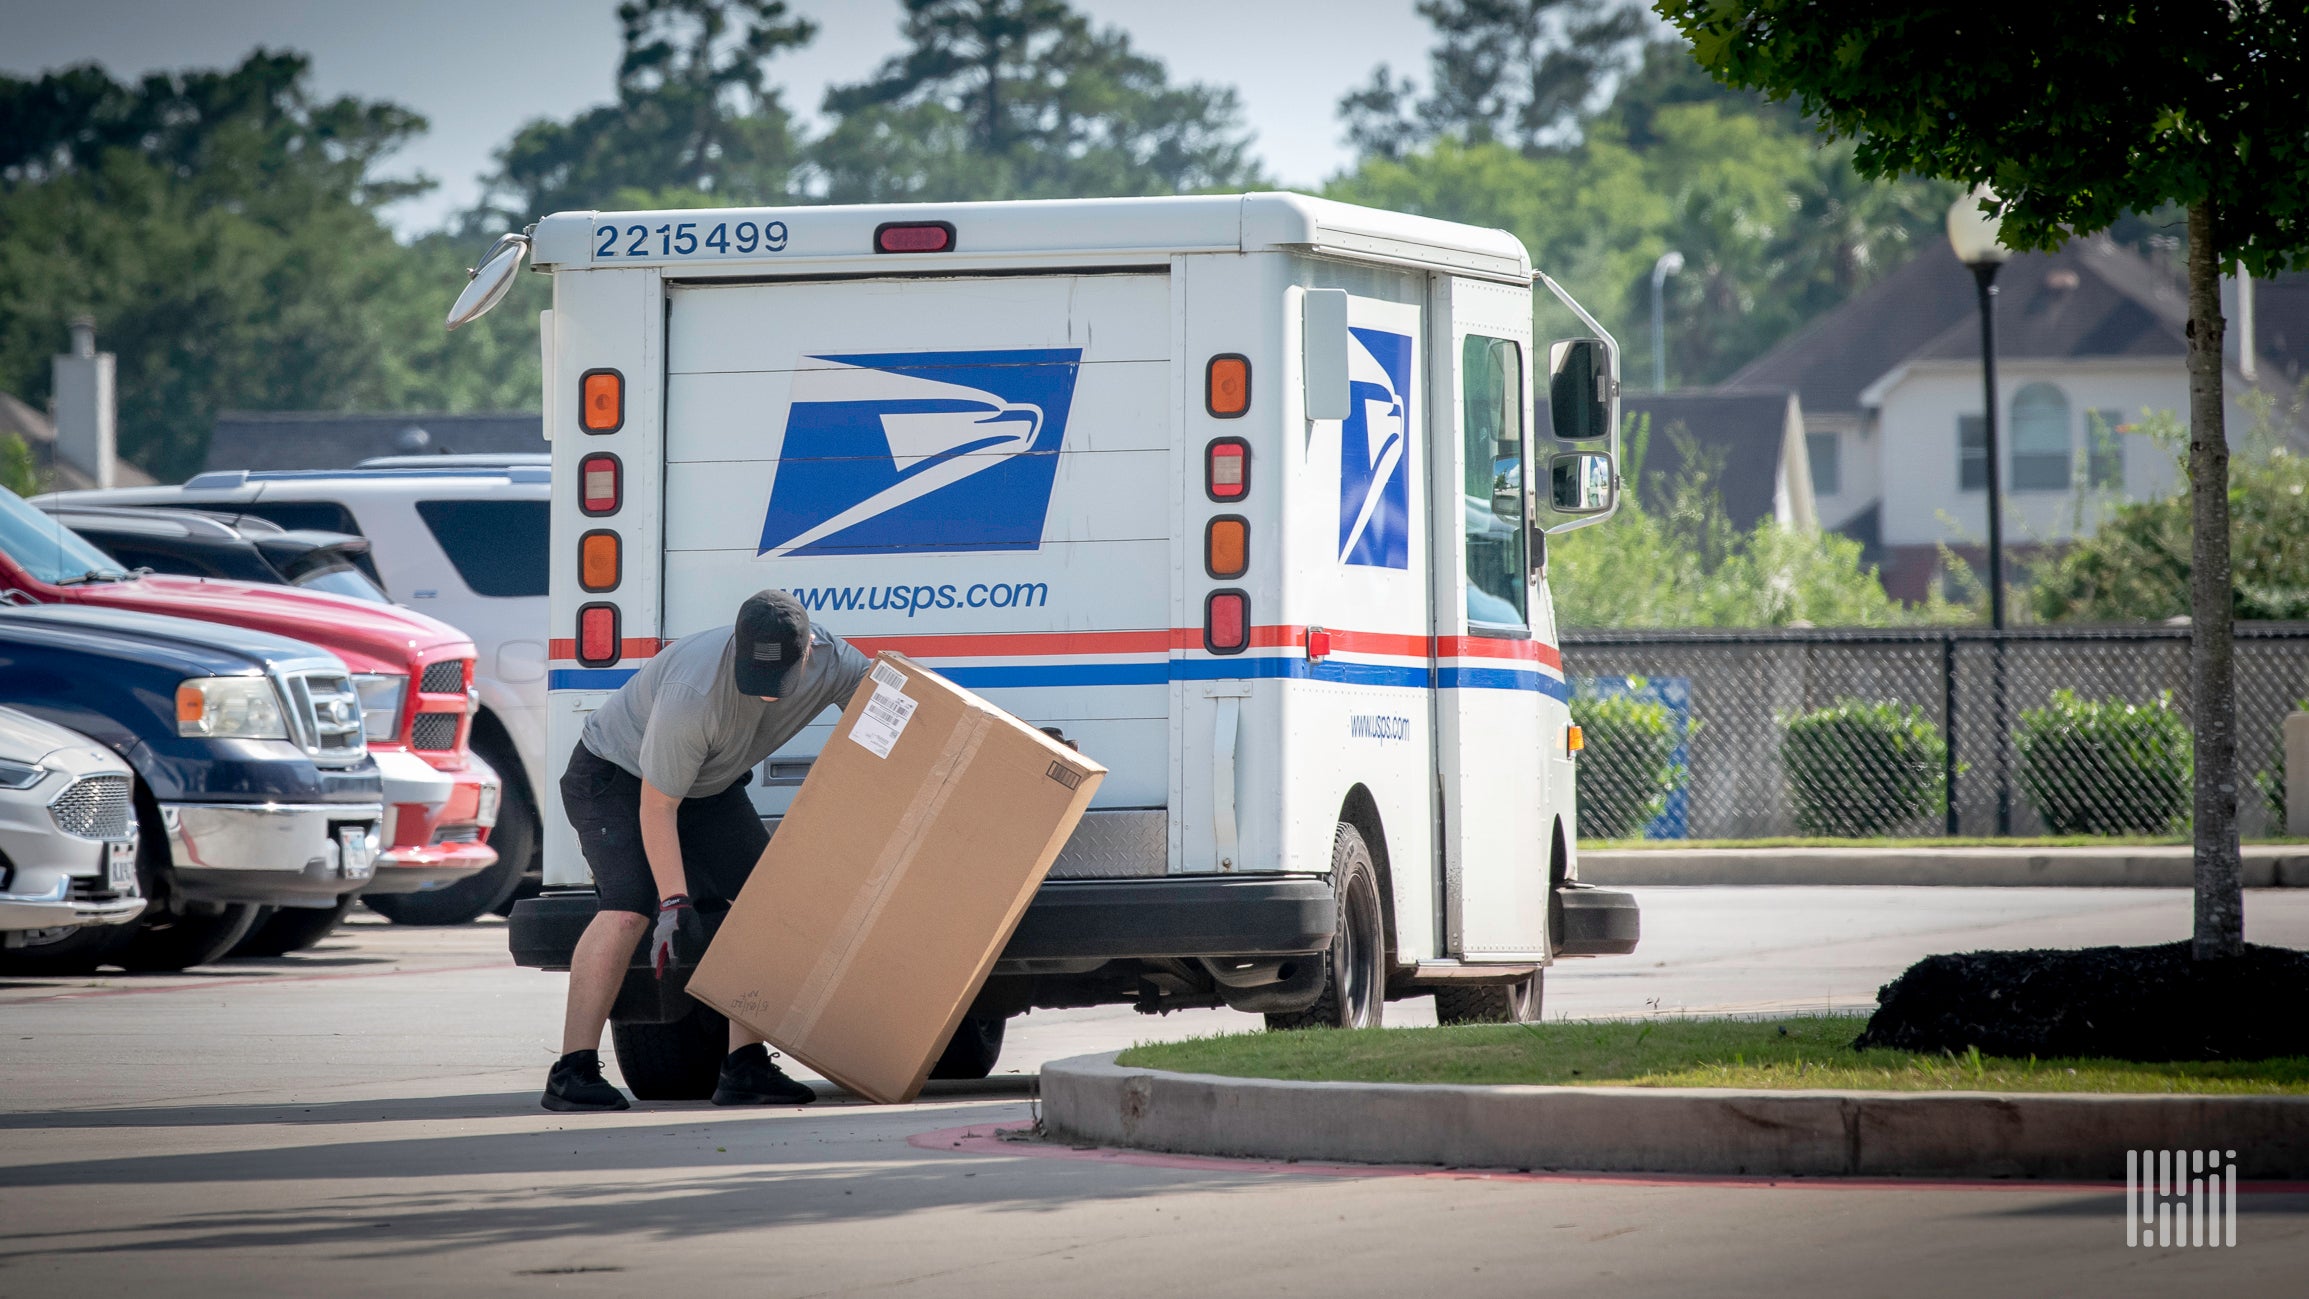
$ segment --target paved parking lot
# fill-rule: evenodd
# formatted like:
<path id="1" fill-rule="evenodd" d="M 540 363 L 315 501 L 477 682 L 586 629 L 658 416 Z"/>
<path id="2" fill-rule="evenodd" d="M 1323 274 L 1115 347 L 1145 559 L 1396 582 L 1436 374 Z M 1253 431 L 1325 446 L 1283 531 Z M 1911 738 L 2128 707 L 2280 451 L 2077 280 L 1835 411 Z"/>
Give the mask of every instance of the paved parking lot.
<path id="1" fill-rule="evenodd" d="M 534 1106 L 559 1019 L 562 978 L 510 967 L 501 924 L 419 931 L 361 920 L 311 954 L 167 976 L 6 982 L 0 999 L 0 1295 L 88 1294 L 138 1287 L 155 1294 L 629 1293 L 886 1294 L 1526 1294 L 1570 1289 L 1734 1294 L 1881 1293 L 2294 1293 L 2309 1255 L 2309 1195 L 2249 1195 L 2237 1251 L 2126 1251 L 2114 1192 L 2103 1188 L 1762 1186 L 1681 1180 L 1411 1176 L 1111 1156 L 931 1134 L 1030 1118 L 1030 1073 L 1043 1059 L 1255 1023 L 1224 1011 L 1145 1018 L 1123 1009 L 1037 1014 L 1015 1022 L 999 1078 L 902 1108 L 842 1102 L 770 1113 L 660 1104 L 606 1117 L 551 1115 Z M 2152 891 L 1891 889 L 1644 889 L 1647 937 L 1640 956 L 1560 966 L 1547 989 L 1551 1016 L 1864 1006 L 1878 985 L 1920 954 L 1971 947 L 2164 941 L 2187 934 L 2187 895 Z M 2250 894 L 2249 937 L 2309 948 L 2309 893 Z M 1432 1020 L 1424 1001 L 1390 1006 L 1390 1023 Z"/>

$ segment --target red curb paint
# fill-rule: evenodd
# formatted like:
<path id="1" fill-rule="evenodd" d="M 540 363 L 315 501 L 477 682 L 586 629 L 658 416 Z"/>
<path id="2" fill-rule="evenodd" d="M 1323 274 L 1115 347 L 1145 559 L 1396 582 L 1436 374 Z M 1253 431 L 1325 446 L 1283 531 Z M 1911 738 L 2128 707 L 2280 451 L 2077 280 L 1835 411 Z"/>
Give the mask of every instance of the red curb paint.
<path id="1" fill-rule="evenodd" d="M 1000 1133 L 1027 1131 L 1030 1124 L 979 1124 L 920 1133 L 906 1140 L 911 1147 L 938 1152 L 1073 1160 L 1179 1170 L 1359 1178 L 1416 1178 L 1636 1186 L 1713 1186 L 1760 1189 L 2070 1192 L 2121 1193 L 2124 1184 L 2013 1180 L 1971 1181 L 1931 1179 L 1750 1177 L 1737 1175 L 1526 1172 L 1508 1169 L 1482 1169 L 1280 1161 L 1162 1153 L 1107 1147 L 1074 1147 L 1043 1141 L 1004 1140 Z M 2253 1194 L 2309 1194 L 2309 1182 L 2242 1182 L 2239 1192 Z"/>

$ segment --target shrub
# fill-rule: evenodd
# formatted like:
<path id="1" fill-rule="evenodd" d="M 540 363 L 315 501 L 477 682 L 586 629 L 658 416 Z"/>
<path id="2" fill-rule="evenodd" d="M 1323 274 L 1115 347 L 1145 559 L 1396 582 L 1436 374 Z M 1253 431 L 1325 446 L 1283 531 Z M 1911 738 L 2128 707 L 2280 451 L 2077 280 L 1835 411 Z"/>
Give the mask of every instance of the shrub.
<path id="1" fill-rule="evenodd" d="M 1781 759 L 1798 829 L 1804 835 L 1861 837 L 1888 834 L 1945 807 L 1945 744 L 1940 731 L 1920 708 L 1891 701 L 1844 699 L 1829 707 L 1779 718 L 1783 731 Z"/>
<path id="2" fill-rule="evenodd" d="M 2051 834 L 2135 834 L 2168 832 L 2184 821 L 2190 802 L 2193 774 L 2193 746 L 2188 724 L 2174 708 L 2169 690 L 2148 706 L 2117 700 L 2083 700 L 2071 690 L 2060 688 L 2043 708 L 2022 711 L 2015 736 L 2021 789 Z"/>
<path id="3" fill-rule="evenodd" d="M 1667 794 L 1683 785 L 1687 772 L 1673 761 L 1678 741 L 1673 714 L 1665 703 L 1635 695 L 1594 696 L 1577 694 L 1570 704 L 1573 721 L 1582 728 L 1586 745 L 1579 758 L 1578 829 L 1583 838 L 1618 839 L 1635 837 L 1664 810 Z"/>

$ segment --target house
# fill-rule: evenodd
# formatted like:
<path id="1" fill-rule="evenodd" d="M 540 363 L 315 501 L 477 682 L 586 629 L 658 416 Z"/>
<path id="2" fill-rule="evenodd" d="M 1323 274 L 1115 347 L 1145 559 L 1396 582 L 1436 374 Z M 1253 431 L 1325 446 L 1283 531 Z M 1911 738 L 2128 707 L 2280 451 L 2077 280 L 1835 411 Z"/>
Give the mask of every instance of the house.
<path id="1" fill-rule="evenodd" d="M 1973 277 L 1945 244 L 1936 242 L 1919 256 L 1731 376 L 1722 390 L 1793 390 L 1800 404 L 1816 508 L 1822 525 L 1857 537 L 1880 554 L 1886 589 L 1899 598 L 1920 600 L 1943 574 L 1942 547 L 1978 565 L 1986 550 L 1986 469 L 1978 309 Z M 2090 533 L 2113 504 L 2168 495 L 2180 481 L 2175 446 L 2152 438 L 2151 429 L 2182 433 L 2188 404 L 2185 291 L 2167 273 L 2103 235 L 2074 241 L 2057 253 L 2017 255 L 1999 272 L 1995 312 L 2005 541 L 2017 559 Z M 2309 355 L 2309 290 L 2290 277 L 2258 287 L 2268 326 L 2256 330 L 2255 370 L 2275 390 Z M 2226 422 L 2234 442 L 2253 425 L 2244 400 L 2251 388 L 2232 352 Z M 2289 332 L 2273 355 L 2274 328 Z"/>
<path id="2" fill-rule="evenodd" d="M 1633 466 L 1637 496 L 1647 509 L 1665 509 L 1679 480 L 1703 470 L 1714 479 L 1730 522 L 1744 533 L 1767 519 L 1789 528 L 1811 529 L 1819 525 L 1804 420 L 1796 394 L 1788 390 L 1743 392 L 1718 390 L 1623 395 L 1623 423 L 1641 431 L 1640 463 Z M 1687 453 L 1705 458 L 1701 465 L 1687 461 Z M 1623 440 L 1632 452 L 1634 442 L 1623 434 Z"/>
<path id="3" fill-rule="evenodd" d="M 225 412 L 213 425 L 204 467 L 213 470 L 249 469 L 274 470 L 349 468 L 370 457 L 418 454 L 549 452 L 539 413 L 448 413 L 360 414 L 317 412 Z"/>
<path id="4" fill-rule="evenodd" d="M 31 453 L 34 480 L 41 491 L 90 489 L 101 485 L 94 466 L 77 463 L 75 457 L 60 449 L 56 426 L 47 415 L 9 393 L 0 392 L 0 441 L 12 435 L 22 441 Z M 157 481 L 152 475 L 126 460 L 113 457 L 111 486 L 150 486 Z"/>

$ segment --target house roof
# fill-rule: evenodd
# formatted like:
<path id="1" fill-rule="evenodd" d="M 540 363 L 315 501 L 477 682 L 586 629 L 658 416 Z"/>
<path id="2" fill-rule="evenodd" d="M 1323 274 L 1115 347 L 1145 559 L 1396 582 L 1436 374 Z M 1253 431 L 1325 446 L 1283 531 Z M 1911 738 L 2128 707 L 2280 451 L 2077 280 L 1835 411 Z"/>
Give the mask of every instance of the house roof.
<path id="1" fill-rule="evenodd" d="M 46 415 L 11 394 L 0 392 L 0 435 L 14 434 L 22 439 L 31 451 L 40 486 L 44 491 L 89 489 L 97 486 L 94 479 L 76 466 L 60 459 L 57 453 L 57 437 L 53 424 Z M 115 486 L 150 486 L 158 482 L 153 476 L 134 464 L 115 456 Z"/>
<path id="2" fill-rule="evenodd" d="M 1676 482 L 1696 467 L 1687 458 L 1687 448 L 1714 460 L 1720 450 L 1723 463 L 1706 467 L 1718 476 L 1722 503 L 1732 523 L 1743 531 L 1777 517 L 1776 500 L 1789 428 L 1791 393 L 1781 390 L 1745 392 L 1705 391 L 1625 395 L 1622 399 L 1623 415 L 1649 415 L 1651 424 L 1636 483 L 1637 497 L 1647 509 L 1664 509 L 1670 502 Z"/>
<path id="3" fill-rule="evenodd" d="M 226 412 L 218 417 L 211 434 L 204 469 L 296 470 L 351 468 L 372 457 L 415 454 L 546 452 L 541 416 L 534 413 L 429 413 Z"/>
<path id="4" fill-rule="evenodd" d="M 1732 375 L 1724 388 L 1794 387 L 1809 413 L 1858 413 L 1864 390 L 1904 363 L 1921 359 L 1978 360 L 1980 339 L 1973 278 L 1945 243 L 1934 240 L 1914 259 Z M 2102 234 L 2072 241 L 2059 252 L 2016 254 L 1997 275 L 1996 348 L 2000 360 L 2186 356 L 2187 301 L 2182 286 L 2149 262 Z M 2295 376 L 2309 356 L 2309 276 L 2292 276 L 2259 285 L 2257 342 L 2265 366 Z"/>

